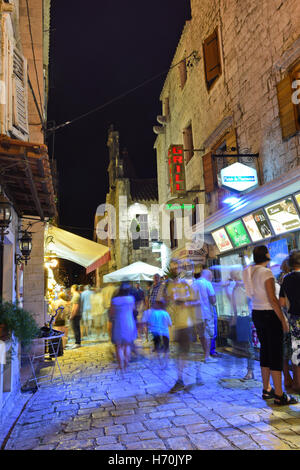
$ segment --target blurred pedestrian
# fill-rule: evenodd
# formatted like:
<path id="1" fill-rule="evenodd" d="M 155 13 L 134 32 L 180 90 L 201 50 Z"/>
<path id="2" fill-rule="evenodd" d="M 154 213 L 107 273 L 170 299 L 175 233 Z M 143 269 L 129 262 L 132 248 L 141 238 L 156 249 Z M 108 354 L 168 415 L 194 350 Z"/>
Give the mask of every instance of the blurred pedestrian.
<path id="1" fill-rule="evenodd" d="M 291 332 L 289 331 L 288 333 L 284 333 L 283 349 L 284 361 L 283 368 L 284 380 L 284 384 L 286 388 L 295 388 L 293 378 L 290 373 L 290 368 L 289 363 L 292 357 Z M 280 272 L 276 282 L 277 287 L 278 297 L 280 297 L 281 287 L 284 279 L 287 274 L 291 272 L 291 269 L 288 262 L 289 258 L 290 257 L 286 257 L 283 261 L 280 267 Z M 290 315 L 288 309 L 287 303 L 283 302 L 279 298 L 282 308 L 283 312 L 287 319 L 290 325 Z M 292 364 L 293 371 L 295 376 L 295 369 L 296 365 Z"/>
<path id="2" fill-rule="evenodd" d="M 290 254 L 288 260 L 288 264 L 291 271 L 290 273 L 285 275 L 282 281 L 280 293 L 280 304 L 285 308 L 287 308 L 288 314 L 288 319 L 290 327 L 292 356 L 291 356 L 293 367 L 294 375 L 292 383 L 293 392 L 300 393 L 300 250 L 293 250 Z"/>
<path id="3" fill-rule="evenodd" d="M 92 293 L 90 285 L 88 285 L 84 286 L 84 289 L 81 295 L 81 304 L 82 316 L 81 323 L 82 333 L 81 331 L 82 336 L 88 337 L 91 333 L 92 322 L 91 309 L 91 299 Z"/>
<path id="4" fill-rule="evenodd" d="M 135 303 L 134 316 L 135 318 L 138 335 L 140 339 L 143 332 L 142 318 L 145 307 L 145 294 L 139 283 L 135 283 L 135 288 L 132 289 L 131 293 L 134 297 L 135 299 Z"/>
<path id="5" fill-rule="evenodd" d="M 159 292 L 162 287 L 162 281 L 160 276 L 158 273 L 153 276 L 153 282 L 147 293 L 147 295 L 145 301 L 145 309 L 149 309 L 153 308 L 156 304 L 156 300 Z M 149 332 L 147 324 L 143 324 L 143 334 L 144 332 L 146 343 L 149 339 L 148 334 Z"/>
<path id="6" fill-rule="evenodd" d="M 101 291 L 101 288 L 97 287 L 94 291 L 91 297 L 91 307 L 92 327 L 94 332 L 97 339 L 100 339 L 100 334 L 102 338 L 107 331 L 107 318 L 104 319 L 104 312 L 103 299 Z"/>
<path id="7" fill-rule="evenodd" d="M 52 315 L 55 315 L 54 326 L 55 329 L 64 333 L 62 340 L 63 349 L 65 349 L 68 339 L 68 325 L 70 314 L 70 303 L 66 294 L 61 290 L 58 295 L 58 299 L 52 302 L 51 306 L 52 310 Z"/>
<path id="8" fill-rule="evenodd" d="M 212 362 L 216 362 L 216 358 L 210 357 L 211 342 L 214 337 L 215 333 L 215 323 L 213 306 L 215 305 L 216 301 L 216 297 L 214 289 L 212 283 L 212 274 L 210 270 L 204 269 L 201 274 L 200 278 L 195 280 L 195 286 L 198 290 L 199 294 L 201 310 L 202 314 L 202 321 L 198 324 L 197 329 L 197 333 L 201 342 L 204 353 L 204 361 L 207 363 Z"/>
<path id="9" fill-rule="evenodd" d="M 170 316 L 166 310 L 164 310 L 164 303 L 157 301 L 150 309 L 145 311 L 144 314 L 143 320 L 147 325 L 149 330 L 152 335 L 154 344 L 154 351 L 160 359 L 161 364 L 165 366 L 168 358 L 169 346 L 169 329 L 172 325 L 172 322 Z"/>
<path id="10" fill-rule="evenodd" d="M 112 325 L 112 342 L 116 348 L 116 354 L 119 367 L 121 371 L 126 370 L 130 359 L 131 347 L 132 342 L 136 339 L 137 333 L 133 312 L 135 305 L 135 300 L 131 293 L 131 286 L 127 283 L 122 283 L 118 292 L 111 300 L 110 317 Z"/>
<path id="11" fill-rule="evenodd" d="M 81 300 L 78 285 L 72 285 L 71 290 L 71 294 L 72 296 L 70 306 L 71 304 L 70 322 L 74 333 L 75 339 L 75 344 L 72 349 L 76 349 L 81 347 L 81 331 L 80 327 L 81 315 Z"/>
<path id="12" fill-rule="evenodd" d="M 111 324 L 109 320 L 109 311 L 111 306 L 111 302 L 112 298 L 118 290 L 118 286 L 115 285 L 111 283 L 109 283 L 104 287 L 102 288 L 101 293 L 103 305 L 103 314 L 102 319 L 101 317 L 103 331 L 106 331 L 109 337 L 111 337 Z"/>
<path id="13" fill-rule="evenodd" d="M 172 393 L 186 388 L 183 381 L 183 373 L 188 357 L 191 344 L 194 338 L 194 331 L 196 323 L 196 314 L 195 309 L 200 303 L 197 290 L 193 288 L 193 273 L 187 265 L 183 268 L 177 260 L 173 260 L 170 266 L 170 270 L 172 278 L 167 280 L 164 292 L 165 300 L 168 305 L 167 310 L 171 309 L 173 318 L 173 322 L 175 329 L 175 341 L 177 344 L 177 381 L 170 391 Z M 200 360 L 196 364 L 197 368 L 196 373 L 196 384 L 202 384 L 199 367 L 200 367 Z"/>
<path id="14" fill-rule="evenodd" d="M 269 252 L 266 246 L 262 245 L 255 247 L 253 251 L 253 257 L 255 265 L 251 265 L 244 270 L 243 275 L 244 282 L 247 294 L 252 300 L 252 317 L 261 346 L 260 351 L 260 361 L 263 386 L 262 399 L 274 399 L 274 404 L 279 405 L 287 405 L 297 403 L 297 401 L 283 392 L 282 387 L 283 355 L 283 333 L 289 331 L 289 326 L 281 308 L 275 292 L 275 280 L 271 270 L 267 267 L 271 260 Z M 274 388 L 270 386 L 270 376 L 272 377 Z"/>

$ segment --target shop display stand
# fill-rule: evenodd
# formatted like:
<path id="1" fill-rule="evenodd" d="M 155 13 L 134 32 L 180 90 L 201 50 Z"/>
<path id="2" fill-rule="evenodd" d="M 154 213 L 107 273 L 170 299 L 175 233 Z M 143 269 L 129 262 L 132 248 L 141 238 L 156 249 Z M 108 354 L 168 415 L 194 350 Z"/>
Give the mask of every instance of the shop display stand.
<path id="1" fill-rule="evenodd" d="M 61 343 L 64 333 L 40 338 L 33 340 L 32 352 L 25 354 L 29 361 L 32 373 L 32 377 L 26 382 L 35 382 L 36 388 L 39 389 L 41 385 L 49 382 L 53 382 L 57 379 L 62 381 L 64 383 L 64 379 L 59 363 L 58 359 L 58 355 L 60 348 Z M 41 376 L 36 374 L 35 361 L 42 358 L 46 359 L 54 359 L 54 363 L 52 367 L 52 371 L 50 374 L 42 375 Z M 54 373 L 57 365 L 60 375 L 61 376 L 54 379 Z M 39 354 L 38 350 L 38 346 L 42 345 L 44 346 L 43 350 L 43 354 Z"/>

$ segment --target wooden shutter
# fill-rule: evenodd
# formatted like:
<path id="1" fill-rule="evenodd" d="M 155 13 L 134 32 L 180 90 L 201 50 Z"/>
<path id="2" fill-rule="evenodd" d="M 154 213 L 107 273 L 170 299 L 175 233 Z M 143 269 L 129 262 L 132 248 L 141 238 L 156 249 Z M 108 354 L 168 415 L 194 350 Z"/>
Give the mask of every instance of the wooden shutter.
<path id="1" fill-rule="evenodd" d="M 185 150 L 184 154 L 186 163 L 188 163 L 190 161 L 194 154 L 194 152 L 193 147 L 194 149 L 193 138 L 192 127 L 190 124 L 190 126 L 184 129 L 183 134 L 184 150 Z"/>
<path id="2" fill-rule="evenodd" d="M 210 193 L 210 192 L 214 191 L 216 184 L 216 174 L 215 167 L 213 159 L 212 154 L 210 151 L 209 153 L 205 155 L 202 157 L 203 167 L 203 172 L 205 189 L 206 193 Z"/>
<path id="3" fill-rule="evenodd" d="M 281 82 L 277 84 L 277 92 L 279 109 L 279 113 L 281 125 L 282 133 L 282 138 L 285 139 L 294 135 L 297 131 L 297 126 L 296 124 L 294 104 L 292 102 L 292 95 L 293 91 L 290 76 L 288 76 L 281 81 Z"/>
<path id="4" fill-rule="evenodd" d="M 221 73 L 221 64 L 219 48 L 217 30 L 215 30 L 213 34 L 208 37 L 204 42 L 203 47 L 205 68 L 206 80 L 208 87 L 210 87 L 212 83 Z"/>
<path id="5" fill-rule="evenodd" d="M 28 121 L 27 98 L 27 69 L 26 60 L 20 52 L 15 49 L 13 57 L 13 125 L 28 135 Z"/>
<path id="6" fill-rule="evenodd" d="M 180 85 L 182 89 L 186 83 L 187 77 L 186 60 L 185 59 L 181 61 L 179 65 L 179 69 Z"/>
<path id="7" fill-rule="evenodd" d="M 176 233 L 176 227 L 175 225 L 176 223 L 174 218 L 171 218 L 170 223 L 170 235 L 171 249 L 176 248 L 177 248 L 178 244 L 178 241 L 176 237 L 175 239 Z"/>
<path id="8" fill-rule="evenodd" d="M 226 143 L 226 148 L 228 149 L 226 153 L 229 154 L 237 154 L 237 144 L 236 131 L 237 130 L 233 129 L 226 135 L 225 139 Z M 234 157 L 230 158 L 227 158 L 227 165 L 233 164 L 233 163 L 237 162 L 237 157 L 232 156 Z M 235 148 L 235 150 L 230 150 L 233 148 Z"/>

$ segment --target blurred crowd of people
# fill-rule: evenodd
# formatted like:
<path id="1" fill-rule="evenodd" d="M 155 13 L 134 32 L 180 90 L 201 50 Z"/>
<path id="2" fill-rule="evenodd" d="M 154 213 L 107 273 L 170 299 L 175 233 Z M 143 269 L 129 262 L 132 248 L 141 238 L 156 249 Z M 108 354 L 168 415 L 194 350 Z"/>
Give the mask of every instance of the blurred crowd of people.
<path id="1" fill-rule="evenodd" d="M 96 340 L 107 340 L 110 338 L 109 333 L 109 311 L 111 304 L 111 299 L 114 293 L 117 289 L 115 286 L 109 285 L 103 288 L 94 288 L 89 285 L 72 285 L 71 289 L 66 289 L 62 288 L 57 297 L 50 305 L 51 311 L 51 315 L 55 316 L 54 323 L 55 329 L 64 332 L 63 343 L 64 350 L 66 348 L 70 335 L 73 335 L 75 343 L 72 347 L 73 350 L 81 347 L 82 338 L 92 338 Z"/>
<path id="2" fill-rule="evenodd" d="M 51 306 L 53 316 L 55 313 L 55 328 L 64 332 L 63 347 L 67 345 L 70 329 L 73 334 L 75 343 L 72 348 L 76 349 L 80 347 L 82 338 L 92 338 L 97 341 L 110 341 L 114 346 L 117 363 L 122 372 L 127 369 L 132 353 L 137 354 L 137 342 L 147 343 L 152 342 L 152 352 L 159 360 L 162 368 L 167 364 L 171 339 L 177 347 L 176 361 L 177 369 L 177 380 L 170 392 L 174 392 L 185 388 L 183 377 L 192 343 L 198 342 L 202 345 L 203 356 L 194 357 L 195 379 L 194 386 L 203 384 L 201 373 L 202 364 L 217 362 L 220 355 L 216 350 L 216 341 L 218 325 L 217 302 L 216 294 L 212 280 L 213 276 L 211 269 L 202 269 L 201 274 L 195 275 L 193 262 L 189 260 L 179 260 L 173 259 L 170 265 L 169 274 L 163 278 L 158 274 L 154 275 L 152 285 L 143 290 L 140 283 L 123 282 L 120 286 L 109 284 L 102 288 L 73 285 L 70 290 L 62 290 Z M 248 352 L 248 367 L 247 374 L 242 380 L 254 379 L 254 346 L 260 344 L 260 361 L 263 385 L 262 399 L 274 398 L 274 403 L 281 404 L 295 403 L 294 399 L 282 391 L 281 377 L 283 373 L 285 388 L 292 387 L 294 392 L 300 393 L 300 304 L 298 287 L 300 279 L 300 251 L 294 251 L 282 265 L 280 275 L 276 280 L 269 266 L 270 255 L 266 246 L 255 246 L 253 253 L 254 263 L 239 272 L 232 270 L 228 280 L 219 284 L 228 299 L 231 311 L 229 337 L 244 345 Z M 293 365 L 293 377 L 291 374 L 289 364 L 291 360 Z M 274 388 L 269 384 L 272 376 Z"/>

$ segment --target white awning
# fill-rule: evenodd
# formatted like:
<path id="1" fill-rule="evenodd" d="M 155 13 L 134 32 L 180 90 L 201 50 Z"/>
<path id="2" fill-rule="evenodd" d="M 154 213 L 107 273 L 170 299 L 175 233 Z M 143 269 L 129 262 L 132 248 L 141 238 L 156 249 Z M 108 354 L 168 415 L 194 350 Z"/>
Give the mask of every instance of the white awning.
<path id="1" fill-rule="evenodd" d="M 103 282 L 111 282 L 134 281 L 153 281 L 153 276 L 156 274 L 160 274 L 162 277 L 164 274 L 162 269 L 139 261 L 111 273 L 107 274 L 103 276 Z"/>
<path id="2" fill-rule="evenodd" d="M 108 247 L 61 229 L 52 225 L 48 225 L 48 229 L 46 232 L 46 251 L 45 256 L 50 255 L 69 260 L 86 268 L 88 273 L 92 271 L 109 261 L 110 257 L 110 251 Z"/>

